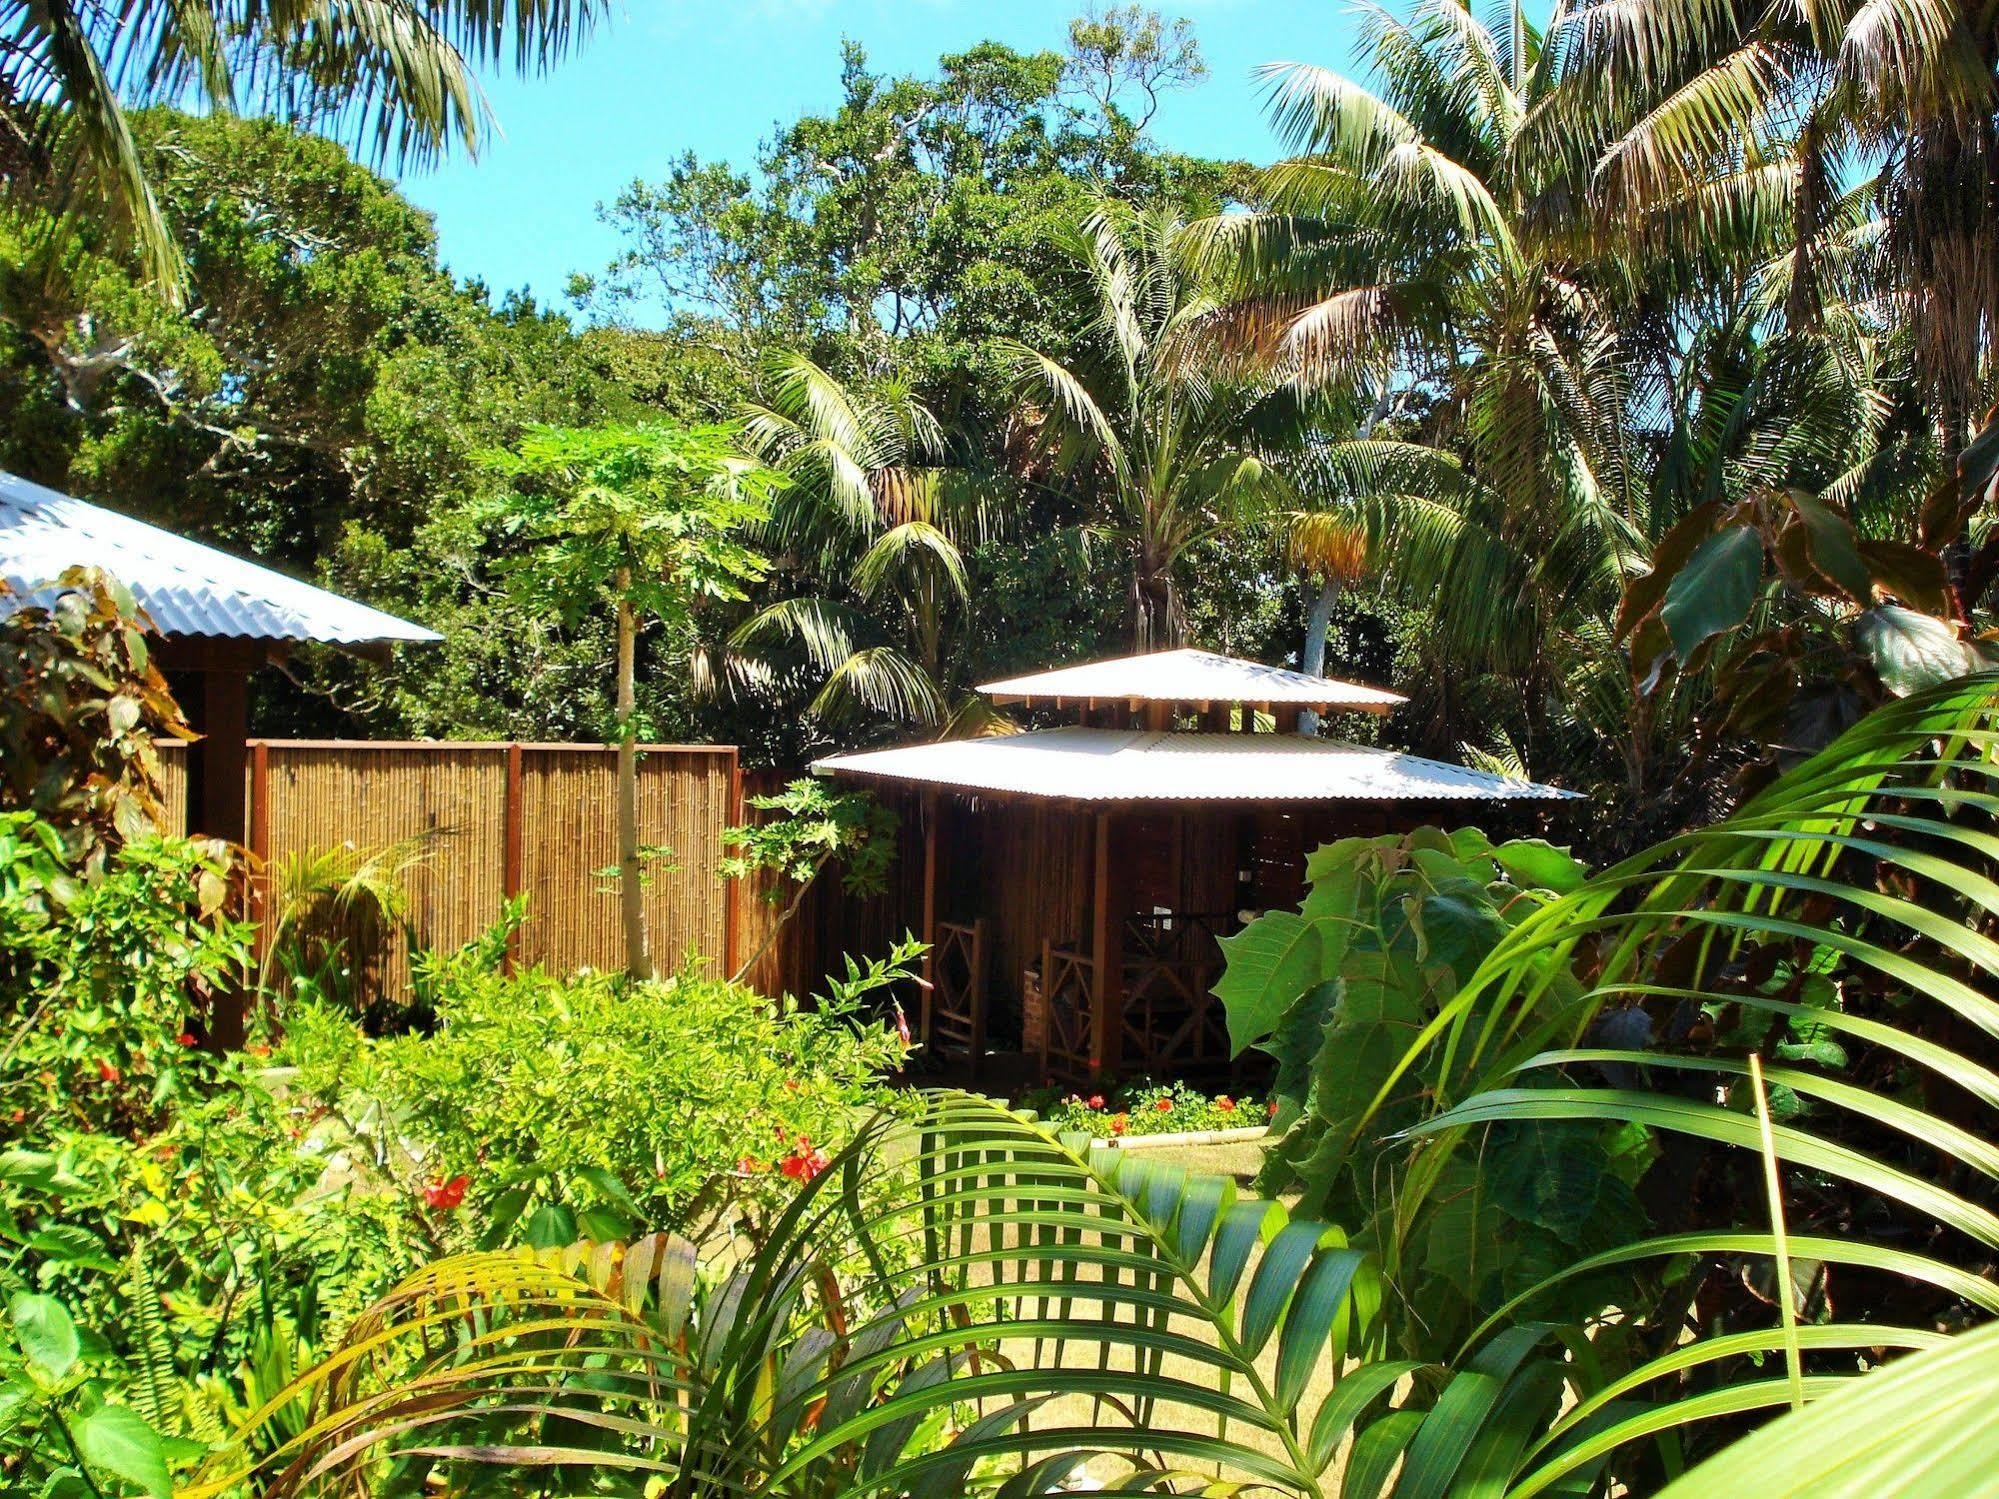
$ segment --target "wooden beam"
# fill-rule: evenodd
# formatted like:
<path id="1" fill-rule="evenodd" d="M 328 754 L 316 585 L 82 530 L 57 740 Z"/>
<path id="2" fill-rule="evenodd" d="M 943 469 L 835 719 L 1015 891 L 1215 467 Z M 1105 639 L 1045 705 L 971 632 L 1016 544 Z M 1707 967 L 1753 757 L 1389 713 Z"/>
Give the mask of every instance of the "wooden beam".
<path id="1" fill-rule="evenodd" d="M 937 938 L 939 867 L 939 833 L 940 797 L 935 790 L 923 792 L 921 807 L 923 824 L 924 854 L 921 937 L 927 948 L 921 962 L 920 1036 L 927 1049 L 932 1042 L 934 988 L 936 977 L 935 945 Z"/>
<path id="2" fill-rule="evenodd" d="M 251 920 L 255 928 L 254 951 L 260 963 L 266 954 L 269 939 L 268 922 L 271 886 L 270 845 L 269 741 L 261 739 L 250 746 L 248 847 L 252 857 L 251 902 Z"/>
<path id="3" fill-rule="evenodd" d="M 177 689 L 187 721 L 202 737 L 187 745 L 187 832 L 247 848 L 250 842 L 248 824 L 247 661 L 225 652 L 188 661 L 189 674 Z M 209 1019 L 208 1041 L 216 1049 L 238 1049 L 245 1043 L 250 996 L 247 988 L 240 992 L 217 992 Z"/>
<path id="4" fill-rule="evenodd" d="M 1100 811 L 1095 815 L 1091 936 L 1093 983 L 1091 1018 L 1090 1066 L 1094 1074 L 1116 1075 L 1121 1068 L 1123 1015 L 1122 973 L 1124 920 L 1123 882 L 1118 876 L 1113 850 L 1114 814 Z"/>

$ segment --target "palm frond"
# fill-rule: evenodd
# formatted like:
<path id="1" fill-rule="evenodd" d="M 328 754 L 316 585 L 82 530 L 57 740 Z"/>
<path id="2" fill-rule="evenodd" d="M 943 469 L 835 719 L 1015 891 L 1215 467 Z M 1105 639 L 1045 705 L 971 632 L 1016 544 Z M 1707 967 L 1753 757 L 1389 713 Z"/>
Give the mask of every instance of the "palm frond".
<path id="1" fill-rule="evenodd" d="M 481 1463 L 533 1468 L 614 1461 L 670 1498 L 720 1492 L 966 1493 L 975 1463 L 1026 1494 L 1089 1462 L 1124 1491 L 1177 1490 L 1198 1471 L 1256 1492 L 1326 1493 L 1340 1449 L 1409 1365 L 1369 1366 L 1356 1386 L 1322 1378 L 1365 1348 L 1382 1302 L 1374 1268 L 1333 1229 L 1291 1219 L 1279 1205 L 1240 1197 L 1233 1182 L 1050 1136 L 998 1104 L 960 1094 L 927 1096 L 908 1119 L 878 1118 L 790 1203 L 746 1260 L 701 1276 L 691 1247 L 671 1238 L 446 1260 L 406 1282 L 355 1324 L 345 1343 L 287 1394 L 311 1393 L 311 1426 L 259 1460 L 254 1422 L 189 1491 L 196 1499 L 244 1482 L 275 1496 L 362 1486 L 389 1461 L 468 1483 Z M 1437 1463 L 1450 1432 L 1417 1412 L 1410 1462 Z M 1080 1429 L 1055 1401 L 1088 1400 L 1090 1423 Z"/>
<path id="2" fill-rule="evenodd" d="M 937 527 L 924 521 L 906 521 L 883 532 L 856 566 L 853 575 L 854 586 L 863 598 L 875 599 L 896 575 L 929 565 L 962 604 L 970 602 L 970 584 L 964 561 L 956 545 Z"/>

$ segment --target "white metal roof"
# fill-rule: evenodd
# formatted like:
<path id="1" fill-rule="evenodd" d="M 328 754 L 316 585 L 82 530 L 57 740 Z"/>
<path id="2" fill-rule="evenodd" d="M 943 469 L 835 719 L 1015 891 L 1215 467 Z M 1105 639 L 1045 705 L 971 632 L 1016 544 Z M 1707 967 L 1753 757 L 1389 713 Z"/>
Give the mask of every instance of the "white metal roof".
<path id="1" fill-rule="evenodd" d="M 1122 657 L 988 683 L 978 689 L 998 702 L 1039 700 L 1166 701 L 1178 703 L 1279 704 L 1319 709 L 1385 712 L 1407 701 L 1402 696 L 1376 688 L 1311 675 L 1197 649 L 1182 649 Z"/>
<path id="2" fill-rule="evenodd" d="M 893 749 L 831 756 L 813 764 L 815 773 L 891 780 L 973 791 L 1091 802 L 1175 800 L 1298 802 L 1334 800 L 1567 800 L 1577 793 L 1403 753 L 1281 733 L 1184 733 L 1064 727 L 1006 736 L 926 743 Z"/>
<path id="3" fill-rule="evenodd" d="M 52 602 L 58 591 L 47 586 L 71 566 L 99 567 L 130 589 L 160 631 L 169 635 L 219 636 L 356 645 L 390 641 L 438 641 L 439 634 L 267 568 L 0 471 L 0 575 L 16 592 L 0 609 Z"/>

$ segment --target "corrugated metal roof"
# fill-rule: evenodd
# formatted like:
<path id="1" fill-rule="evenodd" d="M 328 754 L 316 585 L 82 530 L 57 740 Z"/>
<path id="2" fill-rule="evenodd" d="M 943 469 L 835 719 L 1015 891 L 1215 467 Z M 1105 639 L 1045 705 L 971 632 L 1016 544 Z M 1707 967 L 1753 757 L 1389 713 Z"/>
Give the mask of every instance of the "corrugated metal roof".
<path id="1" fill-rule="evenodd" d="M 895 780 L 972 791 L 1093 802 L 1178 800 L 1299 802 L 1334 800 L 1567 800 L 1578 794 L 1417 756 L 1290 734 L 1177 733 L 1066 727 L 998 737 L 927 743 L 894 749 L 832 756 L 814 763 L 815 773 Z"/>
<path id="2" fill-rule="evenodd" d="M 1312 708 L 1384 712 L 1407 701 L 1404 697 L 1377 688 L 1324 678 L 1194 648 L 1134 655 L 987 683 L 978 690 L 1001 702 L 1050 699 L 1235 704 L 1281 704 Z"/>
<path id="3" fill-rule="evenodd" d="M 11 605 L 52 602 L 56 591 L 43 587 L 72 566 L 96 565 L 128 587 L 162 633 L 356 645 L 392 641 L 438 641 L 439 634 L 327 591 L 139 521 L 0 471 L 0 575 L 16 590 Z"/>

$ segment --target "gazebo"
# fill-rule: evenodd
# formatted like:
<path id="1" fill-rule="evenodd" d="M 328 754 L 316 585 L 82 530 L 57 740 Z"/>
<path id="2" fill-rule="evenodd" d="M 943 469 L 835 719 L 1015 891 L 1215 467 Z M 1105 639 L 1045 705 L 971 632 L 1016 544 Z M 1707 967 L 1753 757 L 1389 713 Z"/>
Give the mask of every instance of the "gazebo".
<path id="1" fill-rule="evenodd" d="M 1301 713 L 1386 712 L 1404 700 L 1393 693 L 1198 650 L 1125 657 L 992 683 L 980 689 L 996 703 L 1029 706 L 1058 723 L 1026 732 L 825 757 L 814 772 L 875 790 L 918 820 L 923 840 L 920 931 L 930 946 L 920 1024 L 927 1049 L 976 1073 L 988 1056 L 1015 1046 L 1044 1077 L 1080 1080 L 1140 1073 L 1181 1076 L 1224 1073 L 1231 1064 L 1224 1017 L 1210 990 L 1222 969 L 1218 941 L 1255 913 L 1300 899 L 1306 853 L 1338 837 L 1402 831 L 1427 821 L 1466 822 L 1471 809 L 1569 801 L 1571 792 L 1436 760 L 1297 733 Z"/>
<path id="2" fill-rule="evenodd" d="M 52 582 L 71 566 L 94 565 L 126 586 L 162 636 L 157 655 L 193 728 L 203 736 L 188 748 L 188 830 L 246 843 L 247 679 L 258 666 L 279 661 L 291 646 L 314 641 L 378 656 L 393 642 L 438 642 L 438 634 L 272 570 L 15 476 L 0 471 L 0 575 L 14 591 L 0 600 L 0 609 L 52 603 L 60 591 Z"/>

